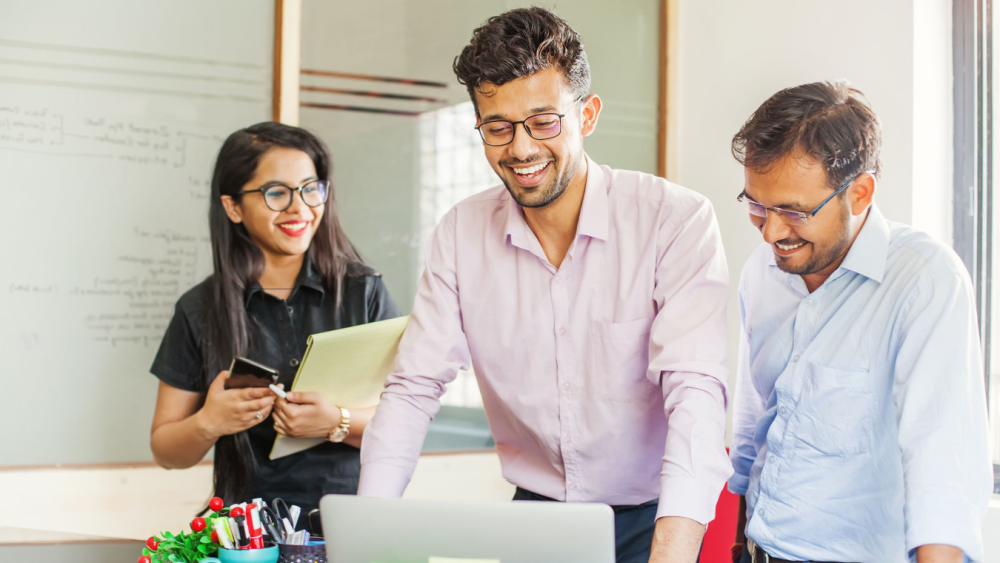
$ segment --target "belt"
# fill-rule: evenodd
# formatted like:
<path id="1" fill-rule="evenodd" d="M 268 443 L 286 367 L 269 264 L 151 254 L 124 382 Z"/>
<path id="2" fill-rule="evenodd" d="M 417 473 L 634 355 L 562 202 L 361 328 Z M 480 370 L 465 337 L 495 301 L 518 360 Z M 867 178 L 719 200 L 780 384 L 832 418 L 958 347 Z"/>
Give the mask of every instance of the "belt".
<path id="1" fill-rule="evenodd" d="M 747 537 L 747 546 L 750 556 L 750 563 L 798 563 L 787 560 L 772 557 L 752 540 Z"/>
<path id="2" fill-rule="evenodd" d="M 750 563 L 804 563 L 776 558 L 771 556 L 752 540 L 747 537 L 747 544 L 746 548 L 750 554 Z"/>

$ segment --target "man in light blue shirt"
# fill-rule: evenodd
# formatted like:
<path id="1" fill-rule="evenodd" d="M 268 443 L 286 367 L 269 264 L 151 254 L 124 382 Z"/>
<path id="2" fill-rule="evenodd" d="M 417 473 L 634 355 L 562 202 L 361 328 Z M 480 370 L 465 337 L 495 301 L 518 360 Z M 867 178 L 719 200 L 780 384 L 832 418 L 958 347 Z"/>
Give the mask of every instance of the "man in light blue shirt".
<path id="1" fill-rule="evenodd" d="M 963 264 L 949 247 L 908 226 L 887 221 L 873 202 L 881 170 L 879 121 L 862 94 L 845 82 L 809 84 L 775 93 L 750 118 L 733 140 L 733 155 L 745 166 L 745 188 L 739 199 L 765 240 L 744 266 L 738 290 L 741 331 L 731 456 L 735 472 L 728 485 L 745 507 L 737 534 L 738 544 L 747 539 L 741 561 L 938 562 L 983 559 L 981 522 L 992 488 L 984 382 L 973 289 Z"/>

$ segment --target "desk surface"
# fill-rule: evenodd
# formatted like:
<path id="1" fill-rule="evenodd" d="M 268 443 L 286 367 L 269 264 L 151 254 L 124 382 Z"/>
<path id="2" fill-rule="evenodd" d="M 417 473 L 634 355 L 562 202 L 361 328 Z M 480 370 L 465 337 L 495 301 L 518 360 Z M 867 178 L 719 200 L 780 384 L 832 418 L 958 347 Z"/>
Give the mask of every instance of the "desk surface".
<path id="1" fill-rule="evenodd" d="M 103 537 L 54 531 L 0 526 L 0 561 L 64 561 L 76 563 L 104 563 L 114 561 L 133 561 L 138 558 L 144 545 L 142 541 Z"/>

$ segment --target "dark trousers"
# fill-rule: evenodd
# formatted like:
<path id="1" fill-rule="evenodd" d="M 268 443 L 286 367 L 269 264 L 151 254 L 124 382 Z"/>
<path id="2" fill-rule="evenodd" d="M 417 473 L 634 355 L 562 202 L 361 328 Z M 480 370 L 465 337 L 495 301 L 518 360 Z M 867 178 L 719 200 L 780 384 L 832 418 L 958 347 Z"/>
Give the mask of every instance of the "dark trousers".
<path id="1" fill-rule="evenodd" d="M 640 505 L 612 506 L 614 513 L 616 556 L 617 563 L 648 563 L 655 526 L 656 514 L 659 500 L 653 500 Z M 555 500 L 518 487 L 512 500 L 519 501 L 553 501 Z"/>

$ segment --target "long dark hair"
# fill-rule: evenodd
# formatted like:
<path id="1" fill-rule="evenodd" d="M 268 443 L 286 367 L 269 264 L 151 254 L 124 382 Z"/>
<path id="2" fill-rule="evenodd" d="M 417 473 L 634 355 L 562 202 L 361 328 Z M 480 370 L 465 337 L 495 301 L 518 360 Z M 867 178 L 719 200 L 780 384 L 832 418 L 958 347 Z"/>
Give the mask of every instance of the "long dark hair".
<path id="1" fill-rule="evenodd" d="M 264 269 L 264 254 L 251 239 L 244 225 L 229 221 L 220 196 L 227 195 L 239 200 L 239 193 L 254 176 L 260 159 L 267 151 L 277 147 L 299 150 L 307 154 L 313 161 L 318 179 L 331 180 L 332 167 L 330 155 L 322 141 L 304 129 L 274 122 L 263 122 L 231 134 L 222 145 L 212 177 L 209 222 L 213 256 L 214 273 L 207 281 L 210 296 L 202 329 L 205 354 L 204 378 L 206 389 L 220 371 L 227 369 L 233 357 L 246 354 L 252 345 L 252 334 L 244 300 L 247 288 L 259 279 Z M 343 231 L 338 219 L 331 187 L 331 191 L 323 216 L 305 257 L 316 267 L 327 289 L 333 293 L 339 310 L 344 276 L 363 262 Z M 256 475 L 256 462 L 246 431 L 233 435 L 220 437 L 215 446 L 214 478 L 215 494 L 228 503 L 245 501 Z"/>

